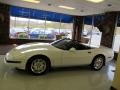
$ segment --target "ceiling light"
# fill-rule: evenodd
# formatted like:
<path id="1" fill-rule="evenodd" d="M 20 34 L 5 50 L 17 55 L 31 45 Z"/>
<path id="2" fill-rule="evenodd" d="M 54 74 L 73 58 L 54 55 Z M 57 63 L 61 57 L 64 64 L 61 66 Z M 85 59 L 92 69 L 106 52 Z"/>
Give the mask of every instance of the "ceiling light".
<path id="1" fill-rule="evenodd" d="M 74 10 L 75 8 L 67 6 L 63 6 L 62 5 L 58 6 L 58 7 L 71 10 Z"/>
<path id="2" fill-rule="evenodd" d="M 87 1 L 95 3 L 100 3 L 104 1 L 105 0 L 87 0 Z"/>
<path id="3" fill-rule="evenodd" d="M 40 1 L 38 0 L 22 0 L 22 1 L 34 3 L 40 3 Z"/>

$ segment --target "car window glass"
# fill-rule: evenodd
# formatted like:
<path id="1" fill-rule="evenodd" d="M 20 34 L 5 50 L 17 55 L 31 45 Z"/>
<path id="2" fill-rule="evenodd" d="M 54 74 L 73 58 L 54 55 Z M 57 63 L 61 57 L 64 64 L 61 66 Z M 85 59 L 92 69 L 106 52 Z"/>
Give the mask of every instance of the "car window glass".
<path id="1" fill-rule="evenodd" d="M 73 44 L 73 48 L 75 48 L 77 50 L 86 50 L 91 48 L 84 45 L 80 44 L 79 43 L 75 41 Z"/>
<path id="2" fill-rule="evenodd" d="M 75 48 L 77 50 L 84 50 L 89 49 L 91 48 L 84 45 L 78 43 L 80 42 L 78 42 L 73 40 L 67 39 L 64 39 L 56 41 L 52 43 L 51 44 L 51 45 L 57 48 L 64 50 L 69 50 L 71 48 Z"/>
<path id="3" fill-rule="evenodd" d="M 63 40 L 59 40 L 57 41 L 52 43 L 51 45 L 57 48 L 64 50 L 69 50 L 71 47 L 71 43 L 70 45 L 71 41 L 70 39 L 61 39 Z"/>

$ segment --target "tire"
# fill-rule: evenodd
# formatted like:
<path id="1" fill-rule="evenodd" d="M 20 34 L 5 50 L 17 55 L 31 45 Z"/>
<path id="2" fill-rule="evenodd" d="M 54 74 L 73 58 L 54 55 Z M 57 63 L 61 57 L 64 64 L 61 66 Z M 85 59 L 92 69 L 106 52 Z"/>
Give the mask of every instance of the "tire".
<path id="1" fill-rule="evenodd" d="M 91 64 L 91 69 L 97 71 L 102 69 L 102 68 L 105 64 L 105 57 L 101 55 L 97 55 L 99 56 L 96 56 L 93 60 Z"/>
<path id="2" fill-rule="evenodd" d="M 30 73 L 34 75 L 41 75 L 46 73 L 49 69 L 49 64 L 47 60 L 47 59 L 40 57 L 35 57 L 31 58 L 28 62 L 26 66 L 26 70 Z"/>

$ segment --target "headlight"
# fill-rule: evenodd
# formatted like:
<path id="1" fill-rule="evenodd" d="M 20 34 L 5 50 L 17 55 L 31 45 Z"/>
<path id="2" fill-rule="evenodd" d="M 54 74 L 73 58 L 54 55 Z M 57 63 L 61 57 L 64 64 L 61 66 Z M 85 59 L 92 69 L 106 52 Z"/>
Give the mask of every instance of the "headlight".
<path id="1" fill-rule="evenodd" d="M 6 53 L 6 56 L 9 56 L 9 53 Z"/>
<path id="2" fill-rule="evenodd" d="M 13 58 L 13 57 L 9 52 L 5 54 L 7 55 L 5 56 L 6 60 L 12 60 Z"/>

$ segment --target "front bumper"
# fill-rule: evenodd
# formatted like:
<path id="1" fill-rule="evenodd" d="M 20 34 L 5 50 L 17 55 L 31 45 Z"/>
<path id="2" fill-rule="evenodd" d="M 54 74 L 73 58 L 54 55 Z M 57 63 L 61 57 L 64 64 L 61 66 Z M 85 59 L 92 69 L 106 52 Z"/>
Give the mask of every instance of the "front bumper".
<path id="1" fill-rule="evenodd" d="M 6 63 L 21 63 L 21 61 L 10 61 L 6 60 Z"/>
<path id="2" fill-rule="evenodd" d="M 19 61 L 7 60 L 5 56 L 4 61 L 4 63 L 8 66 L 14 68 L 25 69 L 25 67 L 22 61 Z"/>

